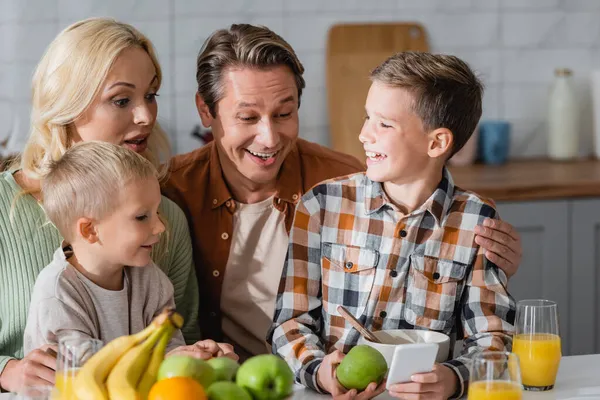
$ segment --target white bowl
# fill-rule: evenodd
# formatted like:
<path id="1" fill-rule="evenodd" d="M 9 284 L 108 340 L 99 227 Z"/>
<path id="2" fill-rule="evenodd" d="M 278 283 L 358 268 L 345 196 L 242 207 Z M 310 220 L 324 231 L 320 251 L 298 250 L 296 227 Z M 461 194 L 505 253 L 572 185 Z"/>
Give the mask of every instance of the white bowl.
<path id="1" fill-rule="evenodd" d="M 438 350 L 435 362 L 440 363 L 448 360 L 450 347 L 450 337 L 440 332 L 421 330 L 416 330 L 398 329 L 396 330 L 385 330 L 373 332 L 376 337 L 383 343 L 381 344 L 372 342 L 366 339 L 361 336 L 357 344 L 366 344 L 378 350 L 385 358 L 389 368 L 391 364 L 396 345 L 406 345 L 412 343 L 434 343 L 438 344 Z"/>

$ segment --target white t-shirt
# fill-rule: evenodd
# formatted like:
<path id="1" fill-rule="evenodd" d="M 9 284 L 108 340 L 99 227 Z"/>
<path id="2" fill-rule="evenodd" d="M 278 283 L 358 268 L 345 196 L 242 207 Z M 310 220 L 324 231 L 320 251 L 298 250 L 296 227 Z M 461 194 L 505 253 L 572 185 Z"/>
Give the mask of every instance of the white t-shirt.
<path id="1" fill-rule="evenodd" d="M 237 203 L 233 219 L 233 232 L 230 253 L 226 268 L 221 296 L 222 328 L 227 341 L 235 345 L 236 350 L 242 359 L 250 356 L 267 352 L 266 336 L 272 323 L 278 289 L 288 244 L 288 235 L 285 224 L 285 214 L 277 210 L 273 204 L 273 196 L 263 201 L 253 204 L 245 204 Z"/>

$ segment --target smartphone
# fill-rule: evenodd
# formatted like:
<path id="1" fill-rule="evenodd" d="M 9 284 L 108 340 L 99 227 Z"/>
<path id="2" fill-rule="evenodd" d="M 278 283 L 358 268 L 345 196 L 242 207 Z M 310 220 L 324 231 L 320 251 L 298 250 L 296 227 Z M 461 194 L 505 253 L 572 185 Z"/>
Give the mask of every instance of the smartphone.
<path id="1" fill-rule="evenodd" d="M 387 391 L 393 385 L 397 383 L 402 383 L 411 381 L 411 376 L 418 373 L 422 373 L 431 372 L 438 352 L 438 344 L 434 343 L 421 343 L 419 344 L 411 344 L 397 345 L 394 352 L 390 368 L 389 368 L 386 386 Z"/>

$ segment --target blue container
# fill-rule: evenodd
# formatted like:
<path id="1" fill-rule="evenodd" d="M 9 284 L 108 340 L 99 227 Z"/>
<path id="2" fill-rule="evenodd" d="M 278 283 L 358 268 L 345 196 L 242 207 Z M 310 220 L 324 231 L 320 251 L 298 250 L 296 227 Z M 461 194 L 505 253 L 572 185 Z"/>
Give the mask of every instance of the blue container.
<path id="1" fill-rule="evenodd" d="M 505 163 L 508 158 L 510 147 L 510 123 L 505 121 L 485 121 L 480 123 L 479 152 L 481 159 L 485 164 L 497 165 Z"/>

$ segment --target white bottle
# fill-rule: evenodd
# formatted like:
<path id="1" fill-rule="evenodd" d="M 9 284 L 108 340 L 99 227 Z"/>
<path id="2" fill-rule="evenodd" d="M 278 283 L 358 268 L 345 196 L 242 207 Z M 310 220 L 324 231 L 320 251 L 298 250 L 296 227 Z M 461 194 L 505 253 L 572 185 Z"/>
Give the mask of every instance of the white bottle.
<path id="1" fill-rule="evenodd" d="M 572 80 L 572 71 L 568 69 L 557 69 L 555 72 L 555 80 L 550 95 L 549 103 L 548 126 L 548 154 L 551 159 L 560 160 L 574 159 L 578 156 L 579 142 L 579 109 L 576 95 Z"/>

